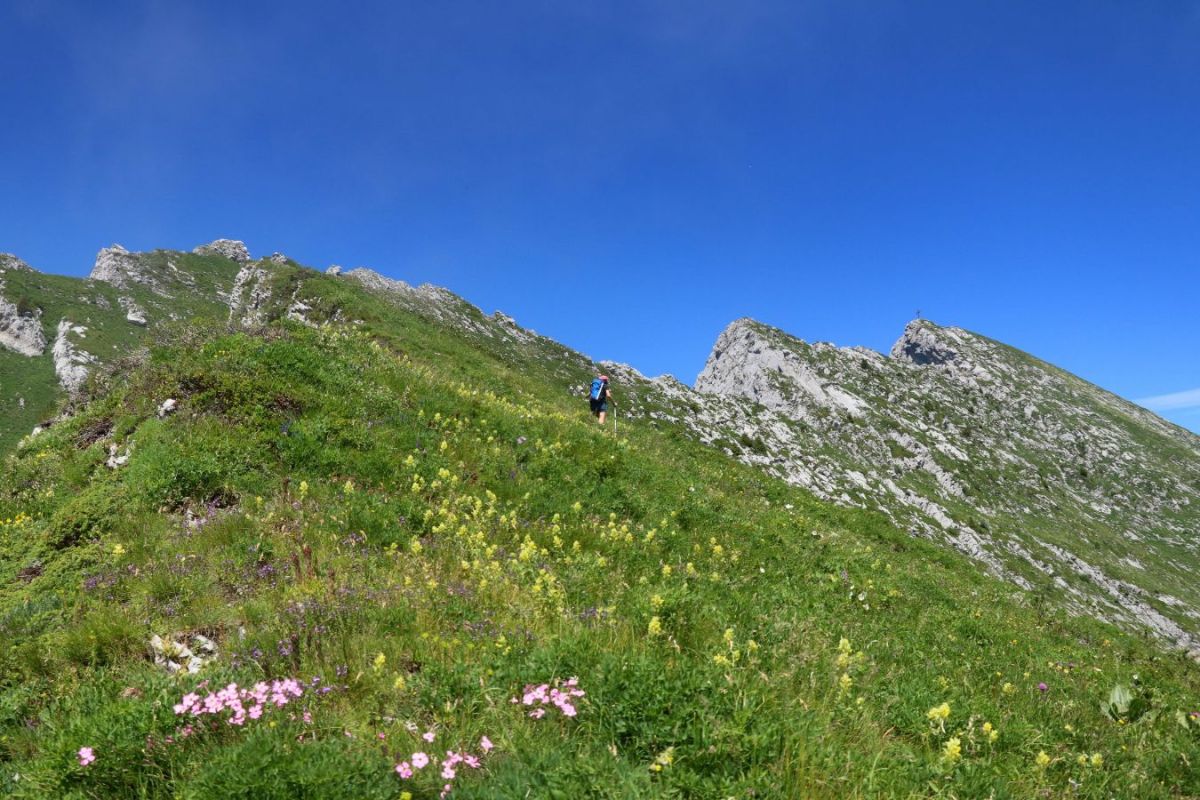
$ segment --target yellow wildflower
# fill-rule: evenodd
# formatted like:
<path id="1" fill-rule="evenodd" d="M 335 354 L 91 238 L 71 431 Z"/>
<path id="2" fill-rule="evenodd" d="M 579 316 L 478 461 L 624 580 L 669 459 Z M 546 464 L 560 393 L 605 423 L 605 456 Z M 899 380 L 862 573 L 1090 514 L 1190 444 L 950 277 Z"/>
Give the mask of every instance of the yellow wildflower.
<path id="1" fill-rule="evenodd" d="M 649 622 L 647 631 L 649 636 L 659 636 L 662 632 L 662 626 L 660 616 L 652 616 Z"/>
<path id="2" fill-rule="evenodd" d="M 113 546 L 111 551 L 114 557 L 119 557 L 125 554 L 125 549 L 122 545 L 118 543 Z"/>
<path id="3" fill-rule="evenodd" d="M 851 689 L 853 685 L 853 680 L 848 673 L 843 673 L 840 677 L 838 682 L 840 691 L 844 694 L 848 693 Z"/>
<path id="4" fill-rule="evenodd" d="M 956 736 L 947 740 L 943 748 L 942 757 L 949 762 L 958 761 L 961 757 L 961 742 L 960 738 Z"/>
<path id="5" fill-rule="evenodd" d="M 1104 761 L 1103 756 L 1099 753 L 1093 753 L 1090 758 L 1090 763 L 1092 767 L 1099 768 L 1103 766 Z"/>
<path id="6" fill-rule="evenodd" d="M 650 771 L 659 772 L 666 768 L 670 767 L 673 763 L 674 757 L 674 747 L 672 746 L 663 751 L 656 756 L 655 760 L 650 766 Z"/>
<path id="7" fill-rule="evenodd" d="M 1050 756 L 1043 751 L 1039 751 L 1039 752 L 1035 759 L 1036 766 L 1040 769 L 1045 769 L 1051 762 Z"/>
<path id="8" fill-rule="evenodd" d="M 941 705 L 933 707 L 927 711 L 927 717 L 930 721 L 937 722 L 939 721 L 944 722 L 949 716 L 951 712 L 949 704 L 944 702 Z"/>

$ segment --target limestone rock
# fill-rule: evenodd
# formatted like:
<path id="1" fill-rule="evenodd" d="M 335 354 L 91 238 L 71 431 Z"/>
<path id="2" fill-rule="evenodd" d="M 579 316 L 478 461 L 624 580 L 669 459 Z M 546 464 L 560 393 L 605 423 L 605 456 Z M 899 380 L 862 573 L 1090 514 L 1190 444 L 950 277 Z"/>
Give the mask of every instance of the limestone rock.
<path id="1" fill-rule="evenodd" d="M 244 242 L 238 240 L 224 239 L 217 239 L 207 244 L 196 247 L 192 252 L 198 255 L 217 255 L 239 263 L 245 263 L 251 260 L 250 254 Z"/>
<path id="2" fill-rule="evenodd" d="M 902 335 L 891 348 L 891 357 L 897 359 L 904 359 L 918 365 L 938 365 L 948 363 L 958 359 L 958 353 L 945 341 L 936 335 L 933 328 L 922 320 L 913 320 L 906 327 Z"/>
<path id="3" fill-rule="evenodd" d="M 9 302 L 0 293 L 0 346 L 29 357 L 37 357 L 44 353 L 47 344 L 41 321 L 41 310 L 23 314 L 16 304 Z M 0 282 L 0 291 L 4 283 Z"/>
<path id="4" fill-rule="evenodd" d="M 89 372 L 88 366 L 96 361 L 96 357 L 76 346 L 72 339 L 86 337 L 87 327 L 74 325 L 68 319 L 62 319 L 58 324 L 56 337 L 52 350 L 56 374 L 62 387 L 71 395 L 76 394 L 87 379 Z"/>
<path id="5" fill-rule="evenodd" d="M 1041 573 L 1068 609 L 1150 632 L 1188 651 L 1200 647 L 1200 589 L 1173 591 L 1171 602 L 1149 599 L 1118 556 L 1102 561 L 1030 534 L 1048 524 L 1078 532 L 1080 549 L 1121 554 L 1125 541 L 1137 541 L 1139 564 L 1148 575 L 1182 569 L 1178 548 L 1200 559 L 1194 506 L 1200 499 L 1200 439 L 1134 405 L 1012 348 L 963 330 L 919 320 L 909 323 L 888 357 L 862 349 L 807 343 L 752 320 L 737 320 L 720 335 L 692 394 L 657 383 L 646 405 L 650 418 L 664 416 L 689 428 L 699 439 L 835 502 L 875 509 L 918 535 L 942 541 L 983 564 L 988 571 L 1029 590 L 1039 583 L 1030 576 Z"/>
<path id="6" fill-rule="evenodd" d="M 229 296 L 230 320 L 249 325 L 262 324 L 266 319 L 265 307 L 271 296 L 269 277 L 267 270 L 251 262 L 246 264 L 239 270 Z"/>
<path id="7" fill-rule="evenodd" d="M 146 312 L 131 297 L 122 296 L 117 299 L 121 306 L 126 312 L 126 320 L 131 323 L 142 326 L 147 326 L 147 321 Z"/>

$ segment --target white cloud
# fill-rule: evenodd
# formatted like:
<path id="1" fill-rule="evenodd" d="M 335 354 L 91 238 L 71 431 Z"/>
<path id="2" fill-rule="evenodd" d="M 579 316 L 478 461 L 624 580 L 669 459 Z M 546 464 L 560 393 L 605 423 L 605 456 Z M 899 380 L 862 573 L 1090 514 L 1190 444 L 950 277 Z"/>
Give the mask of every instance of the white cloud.
<path id="1" fill-rule="evenodd" d="M 1155 411 L 1161 411 L 1200 408 L 1200 388 L 1190 390 L 1144 398 L 1137 400 L 1138 404 Z"/>

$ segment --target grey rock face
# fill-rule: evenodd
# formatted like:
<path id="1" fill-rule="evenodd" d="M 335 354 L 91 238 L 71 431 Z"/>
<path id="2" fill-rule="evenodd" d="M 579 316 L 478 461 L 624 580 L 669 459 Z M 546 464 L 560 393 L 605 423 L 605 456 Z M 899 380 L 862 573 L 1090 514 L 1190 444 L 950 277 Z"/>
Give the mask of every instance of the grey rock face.
<path id="1" fill-rule="evenodd" d="M 239 270 L 229 296 L 230 320 L 248 325 L 265 323 L 265 307 L 271 296 L 269 277 L 267 270 L 252 263 L 246 264 Z"/>
<path id="2" fill-rule="evenodd" d="M 119 244 L 115 244 L 111 247 L 102 249 L 97 256 L 89 279 L 103 282 L 126 291 L 140 285 L 163 297 L 169 296 L 165 289 L 163 276 L 158 274 L 141 259 L 137 253 L 130 252 Z M 173 266 L 168 262 L 169 268 Z"/>
<path id="3" fill-rule="evenodd" d="M 954 361 L 959 354 L 943 340 L 936 336 L 928 326 L 921 324 L 921 320 L 914 320 L 907 325 L 904 332 L 891 349 L 892 358 L 908 360 L 917 365 L 944 364 Z"/>
<path id="4" fill-rule="evenodd" d="M 3 292 L 4 288 L 3 273 L 0 273 L 0 346 L 29 357 L 36 357 L 43 354 L 47 344 L 41 321 L 41 311 L 22 313 L 16 304 L 5 299 Z"/>
<path id="5" fill-rule="evenodd" d="M 57 333 L 52 351 L 56 373 L 62 386 L 67 393 L 73 395 L 77 393 L 87 379 L 89 372 L 88 365 L 97 361 L 93 355 L 76 346 L 73 340 L 86 337 L 87 327 L 74 325 L 65 318 L 58 323 Z"/>
<path id="6" fill-rule="evenodd" d="M 126 320 L 131 323 L 142 326 L 147 326 L 147 321 L 146 312 L 131 298 L 122 296 L 118 298 L 118 302 L 126 312 Z"/>
<path id="7" fill-rule="evenodd" d="M 7 270 L 33 272 L 34 270 L 22 260 L 14 255 L 7 253 L 0 253 L 0 277 L 1 279 Z"/>
<path id="8" fill-rule="evenodd" d="M 250 254 L 244 242 L 238 240 L 218 239 L 207 244 L 196 247 L 192 252 L 199 255 L 218 255 L 239 263 L 245 263 L 251 260 Z"/>
<path id="9" fill-rule="evenodd" d="M 879 510 L 903 527 L 951 545 L 1024 588 L 1050 585 L 1069 609 L 1145 630 L 1191 651 L 1200 645 L 1200 587 L 1189 574 L 1200 561 L 1200 439 L 1121 399 L 1023 353 L 975 334 L 918 320 L 909 324 L 887 358 L 868 350 L 806 343 L 751 320 L 738 320 L 721 334 L 690 399 L 698 411 L 682 416 L 668 409 L 689 401 L 685 395 L 662 405 L 700 438 L 832 501 Z M 1145 571 L 1180 584 L 1168 603 L 1138 586 Z"/>

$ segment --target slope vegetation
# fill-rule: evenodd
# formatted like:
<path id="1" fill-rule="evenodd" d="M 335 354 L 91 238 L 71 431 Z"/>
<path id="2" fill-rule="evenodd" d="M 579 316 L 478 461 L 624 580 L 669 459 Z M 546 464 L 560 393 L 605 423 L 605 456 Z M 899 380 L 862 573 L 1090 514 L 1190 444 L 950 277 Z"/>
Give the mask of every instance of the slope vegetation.
<path id="1" fill-rule="evenodd" d="M 475 797 L 1179 797 L 1200 794 L 1200 677 L 1193 662 L 1104 624 L 1077 618 L 987 575 L 964 556 L 898 530 L 878 511 L 838 507 L 704 445 L 648 405 L 678 389 L 668 382 L 637 384 L 647 416 L 613 433 L 597 428 L 567 389 L 588 377 L 587 359 L 450 298 L 414 306 L 414 290 L 277 264 L 248 326 L 221 323 L 163 326 L 144 355 L 93 375 L 76 398 L 73 414 L 21 443 L 0 473 L 0 790 L 17 797 Z"/>

